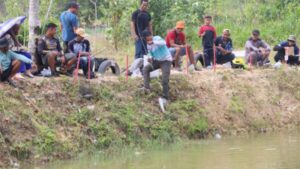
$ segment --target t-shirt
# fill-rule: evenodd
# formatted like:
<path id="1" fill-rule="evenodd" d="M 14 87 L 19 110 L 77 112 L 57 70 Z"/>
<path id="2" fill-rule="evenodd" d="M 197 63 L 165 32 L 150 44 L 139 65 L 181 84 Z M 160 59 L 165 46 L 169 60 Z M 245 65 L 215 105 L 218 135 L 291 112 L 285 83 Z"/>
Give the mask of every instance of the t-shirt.
<path id="1" fill-rule="evenodd" d="M 221 36 L 219 37 L 217 37 L 215 41 L 215 45 L 217 46 L 221 45 L 221 47 L 228 51 L 232 51 L 233 50 L 233 46 L 232 39 L 229 38 L 225 41 L 223 37 Z"/>
<path id="2" fill-rule="evenodd" d="M 68 45 L 69 51 L 70 52 L 76 54 L 78 54 L 80 52 L 90 52 L 90 44 L 88 40 L 84 39 L 81 41 L 77 41 L 79 40 L 75 39 L 71 41 L 70 41 Z"/>
<path id="3" fill-rule="evenodd" d="M 64 42 L 67 42 L 73 40 L 76 36 L 75 32 L 74 31 L 74 27 L 78 27 L 78 17 L 73 13 L 69 11 L 64 11 L 60 16 L 60 21 L 62 25 L 62 38 Z"/>
<path id="4" fill-rule="evenodd" d="M 148 50 L 150 55 L 151 55 L 154 60 L 163 61 L 167 61 L 165 60 L 172 61 L 172 56 L 166 45 L 166 43 L 164 39 L 159 36 L 154 36 L 153 39 L 153 44 L 151 45 L 147 45 Z"/>
<path id="5" fill-rule="evenodd" d="M 146 11 L 142 11 L 138 9 L 138 10 L 135 11 L 132 15 L 132 22 L 134 22 L 135 28 L 135 32 L 139 38 L 140 37 L 142 36 L 142 32 L 148 28 L 150 24 L 151 20 L 151 15 Z"/>
<path id="6" fill-rule="evenodd" d="M 186 38 L 184 33 L 183 32 L 177 33 L 175 29 L 174 29 L 170 31 L 169 31 L 166 37 L 166 43 L 168 48 L 172 47 L 171 46 L 171 40 L 174 40 L 174 43 L 178 45 L 184 45 L 186 42 Z"/>
<path id="7" fill-rule="evenodd" d="M 250 52 L 260 50 L 260 48 L 262 48 L 266 50 L 270 51 L 270 47 L 269 44 L 268 44 L 264 41 L 261 39 L 259 39 L 255 41 L 251 38 L 253 37 L 249 38 L 245 45 L 246 56 L 248 56 Z"/>
<path id="8" fill-rule="evenodd" d="M 216 33 L 216 29 L 213 26 L 209 25 L 203 25 L 205 26 L 201 26 L 199 30 L 199 36 L 203 34 L 205 31 L 205 35 L 202 38 L 202 46 L 205 48 L 212 48 L 217 35 Z"/>
<path id="9" fill-rule="evenodd" d="M 42 55 L 44 55 L 51 51 L 56 51 L 61 52 L 62 50 L 59 40 L 56 38 L 49 38 L 45 36 L 41 38 L 40 38 L 38 42 L 38 53 Z"/>
<path id="10" fill-rule="evenodd" d="M 10 50 L 6 53 L 0 52 L 0 59 L 1 69 L 4 71 L 8 69 L 11 64 L 12 60 L 17 59 L 15 60 L 19 60 L 28 64 L 31 64 L 32 62 L 32 60 L 27 58 L 27 57 L 24 56 L 16 53 Z"/>

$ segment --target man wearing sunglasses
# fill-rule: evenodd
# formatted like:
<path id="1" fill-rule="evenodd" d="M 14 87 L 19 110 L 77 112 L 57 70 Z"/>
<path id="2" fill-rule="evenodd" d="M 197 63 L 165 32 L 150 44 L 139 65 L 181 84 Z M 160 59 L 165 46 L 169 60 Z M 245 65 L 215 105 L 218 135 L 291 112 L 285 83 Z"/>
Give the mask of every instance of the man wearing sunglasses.
<path id="1" fill-rule="evenodd" d="M 258 30 L 253 30 L 252 33 L 252 35 L 248 40 L 245 45 L 246 55 L 246 62 L 249 63 L 250 63 L 255 66 L 265 66 L 270 65 L 269 57 L 270 53 L 270 46 L 264 41 L 260 38 L 260 31 Z"/>
<path id="2" fill-rule="evenodd" d="M 287 41 L 284 41 L 274 47 L 274 51 L 278 51 L 277 52 L 274 58 L 276 62 L 285 62 L 290 65 L 299 65 L 299 49 L 296 43 L 296 38 L 294 35 L 290 35 Z M 285 57 L 286 56 L 288 57 Z"/>

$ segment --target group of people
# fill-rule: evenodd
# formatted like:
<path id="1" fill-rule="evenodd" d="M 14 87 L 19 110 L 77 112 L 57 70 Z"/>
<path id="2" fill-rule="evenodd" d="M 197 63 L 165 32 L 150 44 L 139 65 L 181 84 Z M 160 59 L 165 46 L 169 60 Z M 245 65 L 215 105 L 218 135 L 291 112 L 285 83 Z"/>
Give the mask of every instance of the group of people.
<path id="1" fill-rule="evenodd" d="M 182 56 L 188 56 L 189 68 L 196 71 L 200 69 L 196 65 L 198 59 L 204 68 L 211 69 L 213 65 L 229 63 L 232 65 L 235 58 L 233 51 L 233 42 L 230 37 L 231 33 L 229 29 L 224 29 L 222 35 L 218 37 L 214 26 L 212 26 L 212 16 L 204 16 L 204 24 L 199 29 L 198 37 L 202 39 L 203 56 L 202 54 L 201 57 L 196 57 L 191 46 L 187 42 L 184 31 L 185 27 L 185 21 L 178 21 L 175 27 L 167 32 L 165 39 L 159 36 L 153 36 L 153 31 L 151 21 L 151 16 L 147 10 L 148 8 L 148 0 L 141 0 L 141 7 L 132 14 L 131 25 L 131 32 L 132 36 L 135 41 L 135 59 L 143 58 L 147 58 L 148 62 L 143 69 L 144 85 L 143 89 L 147 92 L 150 91 L 150 72 L 157 69 L 162 69 L 162 77 L 163 95 L 159 100 L 161 107 L 165 104 L 169 98 L 169 83 L 170 71 L 173 65 L 174 70 L 181 71 Z M 270 61 L 269 57 L 271 50 L 270 45 L 260 38 L 260 30 L 253 30 L 250 38 L 246 41 L 245 48 L 245 58 L 246 64 L 251 64 L 255 66 L 265 66 L 270 65 Z M 299 49 L 296 43 L 296 37 L 292 34 L 287 41 L 282 42 L 274 47 L 274 51 L 278 51 L 274 58 L 276 62 L 286 63 L 292 65 L 299 65 Z"/>
<path id="2" fill-rule="evenodd" d="M 95 76 L 93 71 L 94 59 L 91 54 L 90 42 L 86 39 L 87 35 L 84 29 L 79 27 L 77 13 L 79 9 L 79 5 L 73 2 L 69 4 L 68 10 L 63 12 L 60 17 L 62 36 L 64 46 L 62 47 L 58 37 L 57 39 L 57 25 L 53 23 L 48 23 L 45 27 L 45 34 L 36 39 L 36 44 L 35 57 L 25 50 L 27 49 L 21 45 L 17 38 L 21 24 L 16 24 L 1 37 L 0 38 L 0 76 L 2 82 L 8 82 L 11 86 L 18 87 L 17 83 L 13 80 L 18 72 L 32 79 L 35 75 L 40 75 L 44 69 L 50 68 L 51 73 L 47 75 L 48 77 L 57 76 L 60 74 L 72 75 L 76 67 L 77 68 L 82 69 L 84 74 L 88 78 L 94 78 Z"/>
<path id="3" fill-rule="evenodd" d="M 135 43 L 135 59 L 147 58 L 147 64 L 143 65 L 142 73 L 144 78 L 144 91 L 150 91 L 150 72 L 158 69 L 162 69 L 162 77 L 163 95 L 160 99 L 160 103 L 165 104 L 169 98 L 169 79 L 172 66 L 176 71 L 181 71 L 182 57 L 188 55 L 189 69 L 198 71 L 197 63 L 199 59 L 203 67 L 208 69 L 217 64 L 232 63 L 235 57 L 233 53 L 233 42 L 230 37 L 231 33 L 229 29 L 224 29 L 222 35 L 218 37 L 214 26 L 212 26 L 212 16 L 204 16 L 204 25 L 200 27 L 198 35 L 202 40 L 203 55 L 196 57 L 191 45 L 187 43 L 186 36 L 184 32 L 185 26 L 185 21 L 178 21 L 173 29 L 169 30 L 165 38 L 158 36 L 154 36 L 152 26 L 150 13 L 147 11 L 148 7 L 148 0 L 141 0 L 141 5 L 139 9 L 133 12 L 131 20 L 131 33 Z M 36 49 L 34 61 L 30 53 L 26 51 L 19 42 L 17 37 L 19 33 L 20 24 L 15 25 L 0 38 L 0 77 L 2 82 L 6 81 L 13 86 L 17 86 L 13 79 L 16 73 L 20 72 L 31 78 L 41 73 L 44 69 L 49 67 L 51 71 L 50 76 L 57 76 L 61 73 L 68 75 L 72 75 L 75 68 L 81 68 L 87 78 L 92 78 L 96 76 L 93 72 L 94 57 L 91 57 L 91 50 L 90 43 L 86 38 L 87 35 L 84 29 L 79 27 L 79 23 L 77 15 L 79 8 L 78 3 L 70 3 L 68 10 L 63 12 L 59 17 L 62 34 L 63 48 L 57 36 L 57 25 L 53 23 L 48 23 L 45 27 L 45 34 L 36 41 Z M 252 35 L 247 41 L 245 45 L 246 57 L 246 63 L 250 63 L 257 66 L 262 66 L 270 64 L 269 56 L 271 51 L 270 46 L 260 38 L 260 30 L 253 30 Z M 295 65 L 299 65 L 299 49 L 296 43 L 296 37 L 292 35 L 286 41 L 282 42 L 273 48 L 277 53 L 274 58 L 276 62 L 284 62 L 288 64 Z M 57 71 L 57 67 L 60 67 L 60 72 Z"/>

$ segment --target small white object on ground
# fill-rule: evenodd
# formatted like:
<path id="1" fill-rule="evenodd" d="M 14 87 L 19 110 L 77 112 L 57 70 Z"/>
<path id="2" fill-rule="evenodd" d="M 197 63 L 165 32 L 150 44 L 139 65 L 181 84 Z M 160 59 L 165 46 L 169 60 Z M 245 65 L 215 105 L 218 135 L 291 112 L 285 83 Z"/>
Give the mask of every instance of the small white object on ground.
<path id="1" fill-rule="evenodd" d="M 51 76 L 51 70 L 50 69 L 46 69 L 44 68 L 41 72 L 42 76 L 46 76 L 44 77 L 48 76 Z"/>
<path id="2" fill-rule="evenodd" d="M 189 72 L 192 73 L 195 71 L 195 67 L 194 64 L 191 64 L 188 68 Z"/>
<path id="3" fill-rule="evenodd" d="M 222 138 L 221 134 L 217 133 L 216 135 L 215 133 L 215 138 L 219 140 Z"/>
<path id="4" fill-rule="evenodd" d="M 167 100 L 161 97 L 157 100 L 159 101 L 159 105 L 161 109 L 161 110 L 164 114 L 165 110 L 165 105 L 167 104 Z"/>
<path id="5" fill-rule="evenodd" d="M 150 74 L 150 78 L 158 78 L 160 75 L 160 70 L 158 69 L 159 70 L 152 71 Z"/>
<path id="6" fill-rule="evenodd" d="M 279 69 L 282 65 L 282 63 L 280 61 L 276 63 L 272 66 L 276 69 Z"/>

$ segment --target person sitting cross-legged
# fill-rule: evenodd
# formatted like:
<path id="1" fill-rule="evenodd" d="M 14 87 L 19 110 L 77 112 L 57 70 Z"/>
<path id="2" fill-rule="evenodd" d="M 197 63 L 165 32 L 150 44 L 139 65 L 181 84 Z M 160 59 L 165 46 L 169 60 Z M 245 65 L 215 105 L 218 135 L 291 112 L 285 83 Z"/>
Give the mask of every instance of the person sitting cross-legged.
<path id="1" fill-rule="evenodd" d="M 144 31 L 142 36 L 146 39 L 148 51 L 149 51 L 150 58 L 148 59 L 149 63 L 150 64 L 144 65 L 143 71 L 144 81 L 144 87 L 146 90 L 150 90 L 150 72 L 155 71 L 153 70 L 161 69 L 162 73 L 162 78 L 163 94 L 162 98 L 159 98 L 159 102 L 163 112 L 164 110 L 164 106 L 169 98 L 169 80 L 172 62 L 172 56 L 167 47 L 166 44 L 165 40 L 163 39 L 159 36 L 155 36 L 153 37 L 151 33 L 148 31 Z"/>
<path id="2" fill-rule="evenodd" d="M 216 49 L 216 56 L 217 56 L 216 60 L 217 64 L 224 64 L 228 62 L 230 62 L 232 65 L 233 58 L 234 60 L 235 56 L 232 52 L 233 48 L 233 44 L 231 39 L 230 36 L 230 31 L 229 29 L 225 29 L 223 32 L 223 35 L 219 37 L 215 40 Z"/>
<path id="3" fill-rule="evenodd" d="M 19 70 L 21 66 L 21 62 L 27 63 L 28 64 L 32 64 L 32 60 L 31 60 L 24 56 L 20 54 L 18 54 L 10 50 L 9 49 L 9 41 L 5 38 L 1 38 L 0 41 L 0 77 L 2 82 L 8 81 L 7 82 L 14 87 L 17 87 L 17 85 L 12 79 L 16 74 Z"/>
<path id="4" fill-rule="evenodd" d="M 296 43 L 296 38 L 294 35 L 290 35 L 287 41 L 284 41 L 274 47 L 274 51 L 278 51 L 277 52 L 274 58 L 276 62 L 285 62 L 290 65 L 299 65 L 299 49 Z M 285 56 L 288 56 L 286 59 Z"/>
<path id="5" fill-rule="evenodd" d="M 79 64 L 79 68 L 83 70 L 83 72 L 87 79 L 88 78 L 95 78 L 95 74 L 93 71 L 93 66 L 95 62 L 95 61 L 94 57 L 91 57 L 91 54 L 90 43 L 85 37 L 88 35 L 84 32 L 86 31 L 82 28 L 78 28 L 75 32 L 76 34 L 76 38 L 69 42 L 68 46 L 69 52 L 66 56 L 67 60 L 70 60 L 73 64 L 78 62 L 77 61 L 78 57 L 80 57 Z M 90 72 L 90 77 L 88 77 L 89 75 L 89 70 Z M 89 56 L 90 58 L 90 64 L 89 61 Z"/>

